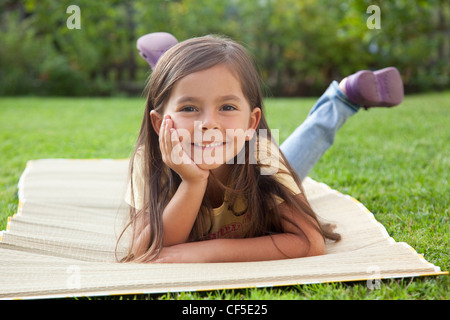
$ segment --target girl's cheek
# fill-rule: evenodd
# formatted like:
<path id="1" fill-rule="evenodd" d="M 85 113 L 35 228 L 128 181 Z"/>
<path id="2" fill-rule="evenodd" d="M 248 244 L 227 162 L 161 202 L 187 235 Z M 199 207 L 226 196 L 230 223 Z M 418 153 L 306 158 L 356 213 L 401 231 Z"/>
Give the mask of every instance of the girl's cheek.
<path id="1" fill-rule="evenodd" d="M 172 121 L 173 125 L 174 128 L 178 130 L 179 129 L 189 129 L 189 122 L 186 121 L 176 116 L 171 116 Z"/>

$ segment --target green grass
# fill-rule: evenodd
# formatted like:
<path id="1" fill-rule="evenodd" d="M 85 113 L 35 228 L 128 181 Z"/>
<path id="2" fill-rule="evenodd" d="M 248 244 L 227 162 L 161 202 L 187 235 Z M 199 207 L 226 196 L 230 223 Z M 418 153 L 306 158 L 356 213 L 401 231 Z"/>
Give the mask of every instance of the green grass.
<path id="1" fill-rule="evenodd" d="M 345 194 L 350 194 L 364 204 L 386 228 L 389 234 L 397 241 L 407 242 L 429 261 L 449 271 L 449 214 L 450 110 L 450 92 L 407 96 L 402 106 L 391 109 L 378 108 L 360 112 L 349 120 L 339 133 L 333 146 L 319 162 L 310 175 L 314 179 L 321 181 Z M 0 98 L 0 230 L 5 229 L 7 218 L 17 212 L 17 184 L 28 160 L 43 158 L 127 158 L 132 151 L 143 113 L 144 98 Z M 445 300 L 449 298 L 449 276 L 383 280 L 380 289 L 369 290 L 365 282 L 318 284 L 270 288 L 175 293 L 156 295 L 125 296 L 120 299 L 436 299 Z M 272 129 L 279 129 L 280 141 L 284 140 L 295 127 L 303 121 L 316 99 L 268 99 L 266 103 L 268 120 Z"/>

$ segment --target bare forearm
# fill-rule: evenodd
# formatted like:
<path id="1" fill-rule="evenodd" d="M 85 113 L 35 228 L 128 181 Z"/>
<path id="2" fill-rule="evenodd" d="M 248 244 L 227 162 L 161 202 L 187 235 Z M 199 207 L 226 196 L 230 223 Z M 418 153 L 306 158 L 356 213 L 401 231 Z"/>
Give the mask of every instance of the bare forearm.
<path id="1" fill-rule="evenodd" d="M 211 262 L 235 262 L 258 261 L 276 260 L 290 258 L 294 258 L 306 256 L 309 246 L 306 240 L 299 237 L 293 234 L 284 233 L 269 236 L 241 239 L 217 239 L 217 244 L 211 243 L 210 251 L 207 251 L 210 255 Z M 217 245 L 217 249 L 213 248 Z"/>
<path id="2" fill-rule="evenodd" d="M 189 183 L 182 181 L 177 191 L 165 209 L 163 213 L 164 246 L 169 246 L 186 242 L 197 217 L 206 188 L 207 182 Z"/>
<path id="3" fill-rule="evenodd" d="M 273 260 L 302 257 L 312 255 L 323 254 L 315 250 L 310 250 L 316 246 L 311 246 L 307 240 L 294 234 L 285 233 L 269 236 L 241 239 L 218 239 L 187 243 L 164 248 L 162 253 L 156 262 L 167 263 L 189 263 L 228 262 L 236 262 L 259 261 Z"/>

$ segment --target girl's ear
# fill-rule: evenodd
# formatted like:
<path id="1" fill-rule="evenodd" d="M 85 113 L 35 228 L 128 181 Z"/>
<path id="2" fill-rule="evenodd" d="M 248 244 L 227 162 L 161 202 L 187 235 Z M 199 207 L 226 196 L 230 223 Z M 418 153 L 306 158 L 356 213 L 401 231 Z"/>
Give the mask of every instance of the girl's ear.
<path id="1" fill-rule="evenodd" d="M 156 134 L 159 135 L 161 124 L 162 124 L 163 116 L 160 115 L 157 111 L 153 110 L 150 113 L 151 122 L 154 130 L 155 130 Z"/>
<path id="2" fill-rule="evenodd" d="M 250 117 L 249 126 L 247 130 L 246 141 L 251 140 L 255 131 L 257 128 L 261 119 L 261 114 L 262 112 L 260 108 L 259 107 L 255 107 L 252 111 Z"/>

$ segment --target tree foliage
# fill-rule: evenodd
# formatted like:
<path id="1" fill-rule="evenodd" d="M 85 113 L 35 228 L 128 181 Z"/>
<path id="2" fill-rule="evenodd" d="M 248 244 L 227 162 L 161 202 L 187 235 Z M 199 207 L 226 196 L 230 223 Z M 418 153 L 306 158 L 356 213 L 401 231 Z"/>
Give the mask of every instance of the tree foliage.
<path id="1" fill-rule="evenodd" d="M 354 0 L 339 1 L 327 0 L 154 0 L 97 1 L 86 0 L 1 0 L 0 5 L 0 95 L 40 94 L 45 95 L 108 95 L 125 93 L 140 94 L 146 78 L 150 71 L 148 66 L 138 55 L 135 45 L 138 37 L 150 32 L 165 31 L 172 33 L 180 40 L 207 34 L 219 34 L 230 37 L 244 44 L 252 54 L 272 95 L 280 96 L 316 95 L 321 93 L 332 80 L 337 80 L 360 69 L 375 69 L 394 64 L 401 70 L 408 93 L 449 87 L 449 32 L 450 4 L 445 0 L 414 1 L 400 0 L 382 1 Z M 70 15 L 65 11 L 69 5 L 78 5 L 81 11 L 81 29 L 68 29 L 66 22 Z M 366 23 L 371 14 L 366 12 L 370 4 L 380 7 L 380 29 L 370 29 Z"/>

